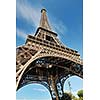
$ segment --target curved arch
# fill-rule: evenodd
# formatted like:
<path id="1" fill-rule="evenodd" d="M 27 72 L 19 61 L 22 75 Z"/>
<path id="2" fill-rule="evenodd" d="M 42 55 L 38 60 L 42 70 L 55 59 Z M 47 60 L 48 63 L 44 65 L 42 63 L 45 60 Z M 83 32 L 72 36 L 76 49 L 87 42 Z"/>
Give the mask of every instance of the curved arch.
<path id="1" fill-rule="evenodd" d="M 47 99 L 44 96 L 47 96 L 48 95 L 51 98 L 50 100 L 52 100 L 51 94 L 50 94 L 50 91 L 48 91 L 48 89 L 43 85 L 38 83 L 34 83 L 34 84 L 28 84 L 28 85 L 23 86 L 22 88 L 21 88 L 16 92 L 17 93 L 17 96 L 19 94 L 21 95 L 21 93 L 19 93 L 24 91 L 23 95 L 25 93 L 26 94 L 27 90 L 29 90 L 31 92 L 28 94 L 28 97 L 30 97 L 29 95 L 31 95 L 31 97 L 32 99 L 36 99 L 34 97 L 36 97 L 36 94 L 39 96 L 40 96 L 40 94 L 43 95 L 43 98 Z M 26 99 L 27 99 L 27 96 L 26 96 Z M 24 95 L 23 97 L 25 97 Z M 38 87 L 39 87 L 39 88 Z M 34 96 L 35 95 L 35 96 Z M 22 97 L 22 96 L 21 97 Z"/>
<path id="2" fill-rule="evenodd" d="M 66 90 L 73 93 L 76 91 L 78 91 L 78 90 L 83 88 L 83 81 L 82 83 L 83 79 L 78 76 L 74 75 L 73 75 L 67 78 L 66 79 L 63 86 L 63 90 L 65 91 Z M 73 90 L 73 86 L 74 88 L 75 90 Z M 65 86 L 66 84 L 66 88 Z M 69 85 L 70 85 L 70 86 L 69 87 Z M 75 87 L 76 87 L 77 88 L 75 88 Z M 71 89 L 71 90 L 70 91 L 70 89 Z"/>
<path id="3" fill-rule="evenodd" d="M 76 75 L 71 75 L 64 80 L 66 81 L 71 78 L 75 77 L 81 80 L 82 80 L 82 78 Z M 64 84 L 65 84 L 65 83 L 64 82 Z"/>
<path id="4" fill-rule="evenodd" d="M 60 55 L 61 56 L 57 55 L 49 54 L 44 54 L 46 53 L 43 54 L 39 53 L 43 50 L 38 51 L 33 57 L 32 55 L 32 57 L 24 66 L 24 67 L 21 73 L 17 82 L 17 85 L 16 90 L 17 90 L 19 83 L 23 74 L 30 64 L 36 60 L 44 57 L 44 58 L 47 57 L 56 57 L 68 60 L 69 60 L 71 59 L 67 59 L 67 58 Z"/>
<path id="5" fill-rule="evenodd" d="M 20 87 L 19 89 L 21 89 L 21 88 L 31 84 L 38 84 L 42 85 L 47 89 L 49 90 L 49 87 L 47 83 L 42 81 L 43 82 L 37 81 L 29 81 L 31 82 L 27 82 Z"/>

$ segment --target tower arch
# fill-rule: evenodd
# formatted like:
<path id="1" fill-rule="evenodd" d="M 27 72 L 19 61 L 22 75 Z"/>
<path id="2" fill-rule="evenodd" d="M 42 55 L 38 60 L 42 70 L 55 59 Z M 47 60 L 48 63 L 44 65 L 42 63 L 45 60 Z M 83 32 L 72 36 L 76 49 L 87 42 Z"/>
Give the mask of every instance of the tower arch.
<path id="1" fill-rule="evenodd" d="M 27 99 L 31 99 L 29 100 L 33 99 L 37 100 L 38 99 L 47 100 L 48 99 L 52 100 L 52 98 L 49 90 L 43 85 L 39 83 L 31 83 L 29 84 L 28 84 L 19 89 L 16 93 L 17 98 L 20 99 L 24 100 L 24 98 Z M 41 98 L 40 96 L 41 93 Z M 28 93 L 27 94 L 27 92 L 28 92 Z"/>
<path id="2" fill-rule="evenodd" d="M 83 78 L 83 63 L 79 53 L 78 52 L 78 51 L 71 49 L 65 46 L 61 43 L 57 37 L 57 33 L 56 33 L 52 31 L 48 22 L 46 14 L 46 10 L 43 9 L 41 12 L 41 16 L 40 25 L 37 30 L 35 35 L 34 36 L 30 35 L 27 36 L 27 39 L 25 45 L 18 47 L 17 46 L 16 53 L 16 90 L 17 90 L 26 85 L 29 84 L 36 82 L 38 83 L 38 82 L 45 85 L 48 89 L 50 92 L 52 99 L 53 100 L 59 100 L 62 98 L 63 98 L 64 91 L 63 90 L 63 86 L 66 79 L 71 75 L 71 76 L 76 75 L 82 78 Z M 45 82 L 48 84 L 44 84 Z"/>

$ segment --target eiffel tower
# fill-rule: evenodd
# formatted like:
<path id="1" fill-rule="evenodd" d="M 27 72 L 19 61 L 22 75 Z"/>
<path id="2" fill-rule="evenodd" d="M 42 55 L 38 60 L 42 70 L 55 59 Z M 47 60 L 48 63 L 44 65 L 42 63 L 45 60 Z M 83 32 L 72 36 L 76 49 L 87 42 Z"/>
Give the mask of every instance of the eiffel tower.
<path id="1" fill-rule="evenodd" d="M 63 45 L 59 40 L 57 36 L 57 33 L 53 32 L 48 22 L 48 21 L 45 8 L 41 10 L 41 15 L 40 24 L 34 36 L 32 35 L 28 35 L 27 38 L 26 43 L 23 45 L 16 48 L 16 90 L 17 90 L 24 86 L 28 84 L 37 83 L 44 85 L 49 91 L 53 100 L 64 100 L 64 93 L 63 88 L 65 80 L 70 77 L 74 75 L 79 76 L 77 77 L 83 78 L 83 63 L 81 59 L 80 58 L 80 54 L 75 50 L 73 50 Z"/>

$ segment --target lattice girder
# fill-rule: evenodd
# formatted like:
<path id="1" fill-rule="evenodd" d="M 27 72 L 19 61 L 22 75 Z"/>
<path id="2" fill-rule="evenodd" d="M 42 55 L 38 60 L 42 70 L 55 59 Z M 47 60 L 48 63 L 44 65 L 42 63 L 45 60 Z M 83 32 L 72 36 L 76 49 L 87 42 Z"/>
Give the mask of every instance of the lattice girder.
<path id="1" fill-rule="evenodd" d="M 18 68 L 17 71 L 17 75 L 16 73 L 17 80 L 20 75 L 21 73 L 22 75 L 22 71 L 24 74 L 25 68 L 27 68 L 29 65 L 30 64 L 38 59 L 40 59 L 42 62 L 42 63 L 37 62 L 39 63 L 36 62 L 36 65 L 33 65 L 37 67 L 42 67 L 46 66 L 46 67 L 50 65 L 51 64 L 53 66 L 58 66 L 60 68 L 64 69 L 65 73 L 67 71 L 73 72 L 74 74 L 80 76 L 78 77 L 82 77 L 82 70 L 81 72 L 82 68 L 82 65 L 76 63 L 67 59 L 63 58 L 58 55 L 59 56 L 53 55 L 49 54 L 51 53 L 47 54 L 46 53 L 48 52 L 45 53 L 41 50 L 38 54 L 31 57 L 31 59 L 24 65 L 20 65 L 22 66 L 18 65 L 20 66 L 18 71 Z M 43 60 L 44 59 L 45 62 L 43 62 Z M 46 59 L 48 62 L 46 63 Z"/>
<path id="2" fill-rule="evenodd" d="M 42 12 L 41 20 L 40 21 L 40 25 L 37 30 L 34 36 L 30 35 L 28 35 L 25 45 L 23 45 L 19 47 L 17 47 L 16 54 L 16 88 L 17 90 L 26 85 L 32 83 L 39 83 L 44 85 L 50 92 L 52 99 L 53 100 L 61 100 L 59 99 L 63 98 L 63 86 L 66 79 L 70 76 L 76 75 L 82 78 L 83 78 L 83 63 L 81 59 L 80 58 L 80 54 L 76 51 L 64 46 L 59 40 L 56 33 L 51 31 L 51 27 L 49 25 L 46 14 L 46 10 L 44 9 L 40 12 Z"/>
<path id="3" fill-rule="evenodd" d="M 62 79 L 66 76 L 71 75 L 76 75 L 82 78 L 83 76 L 83 70 L 82 61 L 81 61 L 79 56 L 74 52 L 66 50 L 65 51 L 61 48 L 56 48 L 55 44 L 52 48 L 49 46 L 48 45 L 50 44 L 44 45 L 42 45 L 38 43 L 31 42 L 28 40 L 25 45 L 22 46 L 17 48 L 16 59 L 17 64 L 16 73 L 16 78 L 17 88 L 15 89 L 18 89 L 24 86 L 25 85 L 36 82 L 42 82 L 40 83 L 47 82 L 49 85 L 47 86 L 49 86 L 48 88 L 50 92 L 52 99 L 52 100 L 57 100 L 58 97 L 58 100 L 63 97 L 63 85 L 65 80 L 63 80 L 63 81 L 58 84 L 57 82 Z M 55 81 L 55 86 L 51 85 L 51 88 L 49 82 L 53 80 L 49 78 L 51 77 L 47 75 L 49 74 L 53 75 L 53 77 L 55 77 L 54 83 Z M 41 71 L 37 73 L 41 73 L 40 75 L 36 74 L 37 70 L 39 71 L 40 70 Z M 29 74 L 28 72 L 32 73 L 31 70 L 34 70 L 33 74 Z M 28 75 L 31 76 L 32 79 L 30 79 L 29 80 Z M 60 91 L 59 88 L 60 86 L 61 86 Z M 56 88 L 53 90 L 54 86 Z M 51 69 L 53 70 L 55 71 L 51 71 Z M 57 70 L 54 69 L 57 68 Z M 51 67 L 53 68 L 48 68 Z M 57 84 L 57 88 L 56 86 Z M 68 52 L 65 52 L 66 51 Z M 48 73 L 45 73 L 46 72 Z M 56 99 L 55 98 L 56 96 Z"/>

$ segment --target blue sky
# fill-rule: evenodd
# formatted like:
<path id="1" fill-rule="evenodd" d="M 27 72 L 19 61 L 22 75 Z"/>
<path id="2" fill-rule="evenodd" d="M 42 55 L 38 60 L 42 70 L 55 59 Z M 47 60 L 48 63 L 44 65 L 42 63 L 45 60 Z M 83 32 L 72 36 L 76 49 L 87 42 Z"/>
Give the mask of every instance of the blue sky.
<path id="1" fill-rule="evenodd" d="M 16 46 L 23 45 L 25 42 L 27 35 L 30 34 L 34 35 L 35 31 L 36 33 L 36 29 L 39 25 L 39 22 L 41 14 L 41 9 L 44 8 L 48 11 L 47 12 L 48 19 L 53 31 L 57 32 L 58 36 L 62 43 L 71 48 L 77 50 L 80 54 L 82 59 L 83 57 L 83 31 L 82 27 L 83 22 L 82 21 L 83 17 L 82 6 L 82 0 L 58 0 L 60 1 L 56 0 L 16 0 Z M 41 98 L 43 97 L 43 100 L 51 100 L 52 99 L 47 99 L 45 98 L 50 98 L 50 96 L 45 87 L 42 86 L 37 84 L 33 84 L 35 85 L 31 85 L 23 87 L 22 89 L 17 92 L 17 96 L 16 97 L 17 99 L 28 100 L 42 100 Z M 72 86 L 72 91 L 73 93 L 77 90 L 82 88 L 82 80 L 74 77 L 70 79 L 70 80 L 73 85 Z M 68 90 L 67 80 L 65 83 L 64 90 Z M 37 89 L 37 93 L 36 90 L 33 89 Z M 74 88 L 77 87 L 77 89 Z M 41 91 L 44 90 L 46 91 Z M 32 97 L 34 98 L 29 98 Z M 42 92 L 43 94 L 42 96 Z"/>

